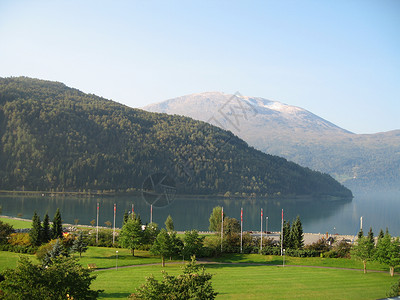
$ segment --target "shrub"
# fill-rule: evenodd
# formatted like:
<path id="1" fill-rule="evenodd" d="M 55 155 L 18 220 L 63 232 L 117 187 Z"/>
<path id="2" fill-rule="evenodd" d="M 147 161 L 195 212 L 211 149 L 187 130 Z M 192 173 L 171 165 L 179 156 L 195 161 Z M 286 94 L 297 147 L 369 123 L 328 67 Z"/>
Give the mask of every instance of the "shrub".
<path id="1" fill-rule="evenodd" d="M 31 246 L 31 243 L 29 233 L 13 233 L 12 235 L 11 233 L 9 240 L 8 239 L 9 244 L 14 245 L 27 246 Z"/>

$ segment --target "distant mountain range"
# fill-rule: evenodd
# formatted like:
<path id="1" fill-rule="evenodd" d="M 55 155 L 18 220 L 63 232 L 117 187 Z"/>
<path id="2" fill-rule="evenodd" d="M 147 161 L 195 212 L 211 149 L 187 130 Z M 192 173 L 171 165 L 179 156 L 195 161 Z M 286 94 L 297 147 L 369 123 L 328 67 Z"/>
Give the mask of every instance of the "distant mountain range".
<path id="1" fill-rule="evenodd" d="M 249 146 L 230 132 L 200 121 L 185 117 L 154 113 L 128 107 L 112 101 L 68 87 L 61 83 L 21 77 L 13 78 L 0 78 L 0 190 L 77 191 L 85 192 L 102 191 L 116 191 L 120 192 L 144 190 L 149 197 L 167 193 L 194 194 L 236 196 L 264 196 L 269 197 L 292 196 L 325 196 L 352 197 L 351 191 L 329 176 L 300 166 L 281 157 L 266 154 Z"/>
<path id="2" fill-rule="evenodd" d="M 284 157 L 299 164 L 331 175 L 349 188 L 359 190 L 400 190 L 400 130 L 373 134 L 355 134 L 339 127 L 332 123 L 302 108 L 262 98 L 226 94 L 218 92 L 207 92 L 184 96 L 149 105 L 142 109 L 152 112 L 159 112 L 186 116 L 212 124 L 231 131 L 250 145 L 266 153 Z"/>

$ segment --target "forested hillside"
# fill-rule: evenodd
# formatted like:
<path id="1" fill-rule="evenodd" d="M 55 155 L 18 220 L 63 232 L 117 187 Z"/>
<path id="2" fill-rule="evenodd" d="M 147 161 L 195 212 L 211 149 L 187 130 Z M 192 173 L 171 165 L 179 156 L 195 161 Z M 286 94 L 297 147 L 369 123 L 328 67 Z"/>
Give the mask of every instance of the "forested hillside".
<path id="1" fill-rule="evenodd" d="M 67 190 L 94 191 L 112 190 L 119 191 L 139 190 L 147 175 L 159 172 L 165 173 L 175 180 L 178 193 L 195 194 L 211 194 L 240 193 L 273 196 L 280 195 L 318 195 L 351 196 L 351 192 L 328 175 L 313 171 L 279 157 L 265 154 L 250 147 L 246 143 L 229 132 L 190 118 L 147 112 L 137 109 L 133 109 L 115 102 L 70 88 L 60 83 L 20 77 L 16 78 L 0 78 L 0 190 L 23 190 L 62 191 Z"/>

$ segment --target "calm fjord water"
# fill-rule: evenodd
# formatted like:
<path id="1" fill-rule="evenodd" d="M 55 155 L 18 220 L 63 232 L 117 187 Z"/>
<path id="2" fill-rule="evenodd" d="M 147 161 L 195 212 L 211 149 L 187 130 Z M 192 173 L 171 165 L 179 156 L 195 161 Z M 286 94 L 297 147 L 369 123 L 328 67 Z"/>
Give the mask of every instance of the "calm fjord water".
<path id="1" fill-rule="evenodd" d="M 387 227 L 392 235 L 400 236 L 400 193 L 361 196 L 356 195 L 353 200 L 340 201 L 285 199 L 238 199 L 178 197 L 167 207 L 159 208 L 153 207 L 153 221 L 163 226 L 168 215 L 172 216 L 176 230 L 188 230 L 193 229 L 208 230 L 209 218 L 213 207 L 219 205 L 224 207 L 224 213 L 229 216 L 240 220 L 240 210 L 243 206 L 243 218 L 244 230 L 260 230 L 260 208 L 264 210 L 263 227 L 264 231 L 268 215 L 268 231 L 280 231 L 281 209 L 284 209 L 284 220 L 293 220 L 298 214 L 302 220 L 304 232 L 321 233 L 334 233 L 356 235 L 360 227 L 360 217 L 363 216 L 363 227 L 366 232 L 371 225 L 375 234 Z M 51 219 L 57 208 L 60 208 L 64 222 L 72 224 L 79 218 L 79 224 L 90 225 L 90 221 L 96 219 L 96 202 L 100 203 L 99 225 L 104 226 L 106 221 L 113 222 L 113 204 L 117 203 L 116 226 L 121 227 L 123 214 L 126 210 L 130 211 L 133 202 L 135 211 L 140 214 L 143 223 L 150 222 L 150 205 L 139 196 L 135 197 L 96 198 L 68 197 L 20 197 L 0 196 L 0 203 L 2 210 L 2 214 L 15 217 L 19 214 L 24 218 L 31 219 L 35 209 L 42 219 L 47 210 Z"/>

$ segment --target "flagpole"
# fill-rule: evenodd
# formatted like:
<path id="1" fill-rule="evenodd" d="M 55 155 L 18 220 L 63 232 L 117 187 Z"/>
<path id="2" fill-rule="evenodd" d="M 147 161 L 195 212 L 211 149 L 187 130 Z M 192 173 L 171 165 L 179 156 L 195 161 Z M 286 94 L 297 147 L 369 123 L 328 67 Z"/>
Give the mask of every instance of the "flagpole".
<path id="1" fill-rule="evenodd" d="M 113 232 L 113 246 L 115 242 L 115 230 L 116 214 L 116 204 L 114 204 L 114 217 Z"/>
<path id="2" fill-rule="evenodd" d="M 283 210 L 282 208 L 282 213 L 281 228 L 281 257 L 283 254 L 283 225 L 284 221 L 283 216 Z"/>
<path id="3" fill-rule="evenodd" d="M 243 208 L 241 208 L 241 234 L 240 249 L 241 254 L 242 252 L 242 246 L 243 230 Z"/>
<path id="4" fill-rule="evenodd" d="M 97 201 L 97 216 L 96 220 L 97 218 L 96 233 L 96 246 L 98 243 L 98 233 L 99 229 L 98 225 L 99 219 L 99 204 Z"/>
<path id="5" fill-rule="evenodd" d="M 260 247 L 260 254 L 262 251 L 262 247 L 263 231 L 263 208 L 261 208 L 261 232 Z"/>
<path id="6" fill-rule="evenodd" d="M 221 215 L 221 253 L 223 250 L 223 225 L 224 217 L 223 212 L 223 208 L 222 206 Z"/>
<path id="7" fill-rule="evenodd" d="M 151 203 L 151 210 L 150 219 L 150 223 L 152 223 L 153 215 L 152 217 L 153 213 L 153 207 Z"/>
<path id="8" fill-rule="evenodd" d="M 134 205 L 132 202 L 132 220 L 134 217 Z"/>

